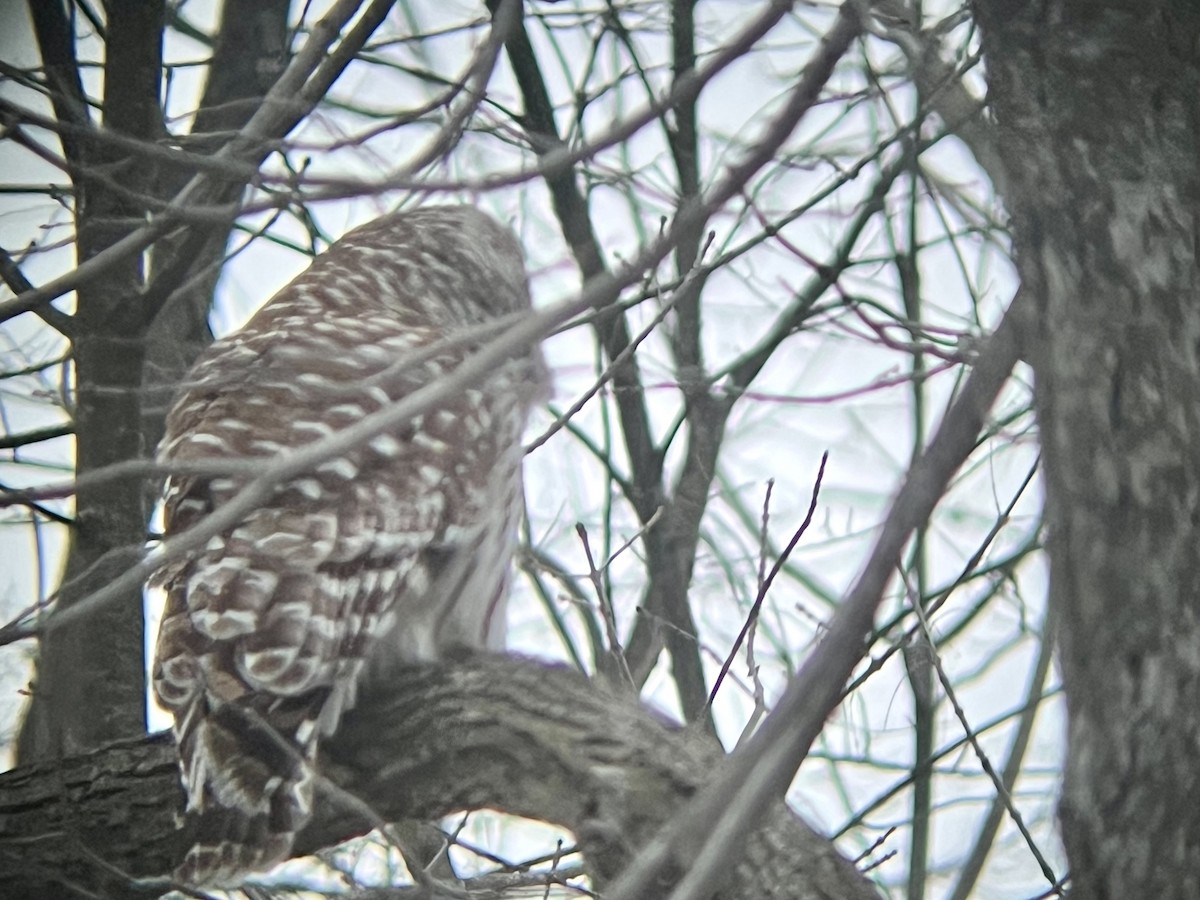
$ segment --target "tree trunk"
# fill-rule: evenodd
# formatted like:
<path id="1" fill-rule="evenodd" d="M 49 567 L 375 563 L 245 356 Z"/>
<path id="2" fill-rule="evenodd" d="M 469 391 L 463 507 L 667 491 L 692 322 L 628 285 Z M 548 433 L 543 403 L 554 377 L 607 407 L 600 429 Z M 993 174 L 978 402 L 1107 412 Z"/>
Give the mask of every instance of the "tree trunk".
<path id="1" fill-rule="evenodd" d="M 76 401 L 74 415 L 78 476 L 153 453 L 172 394 L 191 364 L 212 338 L 206 321 L 232 223 L 194 225 L 183 238 L 161 240 L 153 249 L 153 270 L 147 274 L 140 253 L 123 260 L 80 289 L 72 325 Z M 78 753 L 145 730 L 144 623 L 140 589 L 71 623 L 41 636 L 36 687 L 17 745 L 21 762 Z M 189 140 L 193 152 L 212 152 L 249 119 L 288 60 L 287 31 L 288 0 L 226 0 L 205 92 Z M 140 154 L 66 132 L 63 149 L 76 167 L 78 252 L 81 263 L 107 248 L 141 224 L 146 210 L 126 192 L 171 197 L 196 173 L 182 166 L 159 170 Z M 66 609 L 124 572 L 144 545 L 148 513 L 158 495 L 158 485 L 123 478 L 81 489 L 59 608 Z M 152 145 L 166 134 L 159 97 L 165 5 L 140 1 L 113 5 L 106 37 L 104 126 Z M 40 51 L 53 77 L 58 120 L 86 123 L 69 100 L 80 92 L 69 23 L 58 4 L 31 3 Z M 233 197 L 242 185 L 233 182 L 224 188 Z"/>
<path id="2" fill-rule="evenodd" d="M 1008 197 L 1023 289 L 1032 295 L 1037 317 L 1029 357 L 1035 372 L 1051 539 L 1051 598 L 1061 619 L 1060 655 L 1068 709 L 1068 757 L 1060 811 L 1074 897 L 1119 899 L 1128 897 L 1189 898 L 1200 896 L 1200 449 L 1200 295 L 1196 253 L 1198 196 L 1197 98 L 1200 94 L 1200 9 L 1194 2 L 1024 2 L 976 0 L 999 140 L 1011 180 Z"/>
<path id="3" fill-rule="evenodd" d="M 76 753 L 145 730 L 144 621 L 140 589 L 117 601 L 42 636 L 33 700 L 17 744 L 21 761 Z M 141 254 L 131 254 L 77 291 L 77 312 L 72 318 L 75 395 L 76 472 L 79 476 L 146 454 L 141 439 L 141 389 L 145 328 L 137 300 L 145 278 Z M 106 43 L 103 125 L 115 133 L 152 142 L 162 136 L 162 113 L 159 105 L 164 4 L 119 2 L 112 8 Z M 147 512 L 140 484 L 124 478 L 80 488 L 76 498 L 76 515 L 59 607 L 65 610 L 116 573 L 145 540 Z M 153 196 L 156 176 L 152 168 L 90 136 L 75 146 L 76 220 L 79 262 L 86 262 L 136 228 L 146 213 L 143 204 L 127 192 Z M 35 25 L 42 50 L 71 40 L 68 21 L 54 3 L 35 10 Z"/>

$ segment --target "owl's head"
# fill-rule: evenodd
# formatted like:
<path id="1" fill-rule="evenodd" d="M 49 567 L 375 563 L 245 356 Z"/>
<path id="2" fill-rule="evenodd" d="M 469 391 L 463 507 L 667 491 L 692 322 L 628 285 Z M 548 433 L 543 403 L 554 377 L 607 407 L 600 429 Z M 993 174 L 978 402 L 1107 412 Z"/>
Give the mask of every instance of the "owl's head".
<path id="1" fill-rule="evenodd" d="M 467 205 L 442 205 L 395 212 L 379 218 L 349 232 L 326 251 L 330 257 L 352 256 L 374 279 L 388 286 L 380 298 L 392 311 L 403 314 L 414 312 L 430 319 L 458 324 L 488 321 L 532 308 L 522 252 L 514 234 L 486 213 Z"/>

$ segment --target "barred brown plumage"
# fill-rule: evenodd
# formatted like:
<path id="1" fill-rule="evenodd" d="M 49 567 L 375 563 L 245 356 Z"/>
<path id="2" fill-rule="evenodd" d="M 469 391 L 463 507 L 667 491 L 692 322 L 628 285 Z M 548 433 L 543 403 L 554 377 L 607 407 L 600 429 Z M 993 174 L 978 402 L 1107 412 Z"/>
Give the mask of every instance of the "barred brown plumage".
<path id="1" fill-rule="evenodd" d="M 364 678 L 379 678 L 395 663 L 435 659 L 450 646 L 499 648 L 503 643 L 505 593 L 521 503 L 521 435 L 529 408 L 547 384 L 539 351 L 505 363 L 486 383 L 440 400 L 432 409 L 280 486 L 272 499 L 202 548 L 158 574 L 168 596 L 155 656 L 154 687 L 160 702 L 172 711 L 194 843 L 176 876 L 192 885 L 229 885 L 288 856 L 297 831 L 310 816 L 319 737 L 332 732 Z M 467 206 L 439 206 L 386 215 L 346 234 L 268 302 L 243 329 L 213 345 L 194 367 L 169 414 L 158 457 L 165 462 L 231 457 L 269 457 L 336 433 L 445 374 L 477 347 L 478 341 L 446 342 L 464 329 L 531 308 L 521 252 L 513 234 L 486 215 Z M 227 476 L 172 476 L 165 499 L 166 535 L 181 533 L 237 493 L 246 480 Z"/>

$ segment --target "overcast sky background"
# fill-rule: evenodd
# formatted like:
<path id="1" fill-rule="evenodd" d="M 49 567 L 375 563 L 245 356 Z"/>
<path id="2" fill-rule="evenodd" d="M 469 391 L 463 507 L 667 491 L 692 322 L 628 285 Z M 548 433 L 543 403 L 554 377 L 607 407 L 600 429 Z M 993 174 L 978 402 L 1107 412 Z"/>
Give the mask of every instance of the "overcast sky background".
<path id="1" fill-rule="evenodd" d="M 757 516 L 772 478 L 771 537 L 780 546 L 804 517 L 822 451 L 831 453 L 815 522 L 792 558 L 791 575 L 772 589 L 756 649 L 769 702 L 807 653 L 836 600 L 852 580 L 912 454 L 913 390 L 903 379 L 910 357 L 865 339 L 862 326 L 843 316 L 789 339 L 731 417 L 722 461 L 721 494 L 712 500 L 704 526 L 712 544 L 697 563 L 692 594 L 712 677 L 730 646 L 755 587 L 757 539 L 743 520 L 746 509 Z M 836 713 L 792 790 L 793 804 L 819 828 L 834 833 L 859 808 L 906 776 L 912 755 L 911 702 L 898 654 Z M 1012 573 L 1009 601 L 996 603 L 944 657 L 973 723 L 979 725 L 1019 705 L 1036 643 L 1020 636 L 1041 620 L 1045 571 L 1035 560 Z M 771 34 L 767 46 L 720 75 L 701 97 L 703 183 L 711 184 L 742 142 L 759 129 L 811 50 L 811 35 L 793 18 Z M 1014 290 L 1011 268 L 993 242 L 960 237 L 953 247 L 937 235 L 956 210 L 924 200 L 918 216 L 929 244 L 920 255 L 927 318 L 950 329 L 977 333 L 996 321 Z M 573 296 L 579 285 L 540 182 L 489 193 L 415 198 L 402 192 L 318 205 L 312 211 L 330 237 L 399 204 L 470 199 L 515 227 L 527 254 L 535 303 L 544 305 Z M 929 538 L 930 585 L 952 581 L 1033 464 L 1037 449 L 1026 418 L 978 454 L 942 505 Z M 601 532 L 605 480 L 584 445 L 562 432 L 527 458 L 526 476 L 532 539 L 586 581 L 586 565 L 574 523 Z M 755 343 L 811 272 L 784 244 L 768 244 L 714 276 L 705 291 L 705 351 L 714 369 Z M 672 208 L 671 166 L 659 133 L 650 127 L 619 151 L 604 151 L 594 168 L 611 167 L 614 183 L 590 193 L 592 215 L 608 260 L 628 258 Z M 788 146 L 811 149 L 812 166 L 780 166 L 756 183 L 755 207 L 768 215 L 798 206 L 831 182 L 833 153 L 867 152 L 893 129 L 870 112 L 832 103 L 813 111 Z M 435 126 L 413 126 L 332 152 L 320 151 L 333 136 L 353 134 L 362 122 L 327 110 L 308 121 L 290 137 L 312 146 L 310 173 L 375 178 L 419 152 Z M 11 615 L 53 589 L 63 552 L 63 529 L 31 526 L 9 511 L 0 528 L 0 613 Z M 303 252 L 257 239 L 231 260 L 223 275 L 211 321 L 218 335 L 231 331 L 309 262 Z M 0 244 L 18 256 L 22 247 L 64 244 L 26 257 L 22 271 L 40 285 L 71 267 L 68 209 L 45 196 L 0 193 Z M 938 766 L 960 768 L 964 776 L 937 779 L 936 860 L 950 868 L 967 848 L 990 792 L 966 750 Z M 1051 834 L 1060 750 L 1060 709 L 1051 701 L 1044 708 L 1029 768 L 1015 795 L 1044 850 L 1063 863 Z M 826 259 L 872 179 L 863 178 L 840 189 L 784 232 L 787 243 L 817 260 Z M 340 81 L 334 93 L 359 105 L 388 111 L 427 100 L 428 87 L 405 73 L 355 66 Z M 575 330 L 546 341 L 558 409 L 568 405 L 595 381 L 595 347 L 586 331 Z M 53 385 L 26 378 L 0 382 L 0 417 L 9 434 L 62 420 Z M 65 438 L 0 456 L 0 484 L 15 487 L 69 478 L 72 442 Z M 1008 824 L 1002 852 L 994 855 L 980 897 L 1018 897 L 1045 887 L 1033 861 Z M 884 227 L 870 227 L 856 255 L 881 260 L 847 274 L 840 287 L 893 306 L 899 303 Z M 522 653 L 566 659 L 529 587 L 519 578 L 511 616 L 511 645 Z M 924 156 L 925 165 L 985 209 L 997 210 L 986 179 L 957 140 L 946 139 Z M 638 354 L 658 435 L 671 425 L 681 401 L 662 341 L 657 335 Z M 62 341 L 28 314 L 0 327 L 0 357 L 9 369 L 62 354 Z M 559 32 L 557 48 L 532 28 L 556 100 L 565 105 L 590 46 L 583 35 Z M 493 140 L 469 135 L 457 153 L 430 173 L 439 179 L 517 169 L 522 158 Z M 0 721 L 11 736 L 28 678 L 29 646 L 0 647 Z M 0 60 L 18 68 L 38 62 L 22 4 L 0 0 Z M 715 706 L 724 743 L 732 747 L 754 706 L 740 663 Z M 9 141 L 0 141 L 0 183 L 64 183 L 64 175 Z M 697 6 L 703 40 L 721 43 L 761 4 L 707 1 Z M 635 545 L 612 565 L 618 620 L 627 627 L 635 612 L 642 576 Z M 422 63 L 436 72 L 459 73 L 482 30 L 427 41 Z M 713 254 L 752 236 L 760 227 L 743 200 L 713 219 Z M 841 842 L 854 856 L 889 827 L 906 821 L 908 797 L 903 793 Z M 167 106 L 183 131 L 202 84 L 201 67 L 174 69 Z M 590 104 L 581 127 L 590 136 L 640 104 L 632 89 L 624 98 L 607 95 Z M 481 3 L 411 3 L 425 27 L 480 19 Z M 1027 536 L 1040 511 L 1040 494 L 1032 490 L 992 552 L 998 556 Z M 923 394 L 933 425 L 957 384 L 955 371 L 930 378 Z M 574 422 L 602 442 L 612 408 L 592 401 Z M 165 48 L 169 62 L 202 61 L 208 49 L 173 32 Z M 903 883 L 904 829 L 885 845 L 900 856 L 874 874 L 887 884 Z M 521 104 L 504 62 L 488 90 L 511 109 Z M 651 678 L 647 700 L 678 714 L 665 671 Z M 284 215 L 271 233 L 304 247 L 309 237 L 297 221 Z M 964 589 L 933 620 L 951 622 L 978 598 Z M 213 5 L 193 0 L 184 11 L 193 24 L 210 28 Z M 632 538 L 639 526 L 622 505 L 613 514 L 618 539 Z M 645 56 L 666 59 L 666 37 L 638 33 Z M 1004 759 L 1010 733 L 1000 728 L 982 738 L 995 759 Z M 4 81 L 0 95 L 48 111 L 41 99 Z M 1011 410 L 1029 402 L 1019 376 L 1001 403 Z M 947 709 L 941 720 L 938 746 L 962 737 Z M 412 33 L 398 6 L 385 27 L 392 34 Z M 635 333 L 658 309 L 650 302 L 631 314 Z M 863 86 L 847 66 L 838 85 L 848 92 Z M 529 429 L 532 438 L 554 419 L 542 410 Z M 891 98 L 901 109 L 912 104 L 911 93 L 897 88 Z M 830 17 L 804 9 L 803 18 L 823 28 Z M 978 323 L 963 269 L 981 300 Z M 876 41 L 870 51 L 882 61 L 891 51 Z M 886 215 L 900 217 L 904 207 L 893 197 Z M 597 72 L 623 65 L 601 55 Z M 88 90 L 99 96 L 98 70 L 92 70 Z M 638 173 L 633 191 L 622 180 L 630 168 Z M 901 608 L 898 588 L 886 614 Z M 845 761 L 867 754 L 870 766 Z"/>

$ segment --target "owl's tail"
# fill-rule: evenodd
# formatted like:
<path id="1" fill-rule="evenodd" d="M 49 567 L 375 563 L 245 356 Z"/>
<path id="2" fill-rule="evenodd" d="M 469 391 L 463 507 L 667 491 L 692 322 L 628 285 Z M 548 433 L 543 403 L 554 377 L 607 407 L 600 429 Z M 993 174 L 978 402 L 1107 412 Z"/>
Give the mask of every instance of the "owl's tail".
<path id="1" fill-rule="evenodd" d="M 290 698 L 263 712 L 236 702 L 216 704 L 201 698 L 175 724 L 183 778 L 188 793 L 186 829 L 193 845 L 175 872 L 176 879 L 186 885 L 216 887 L 239 885 L 249 873 L 264 870 L 290 856 L 296 834 L 310 818 L 313 804 L 316 721 L 323 698 Z"/>

